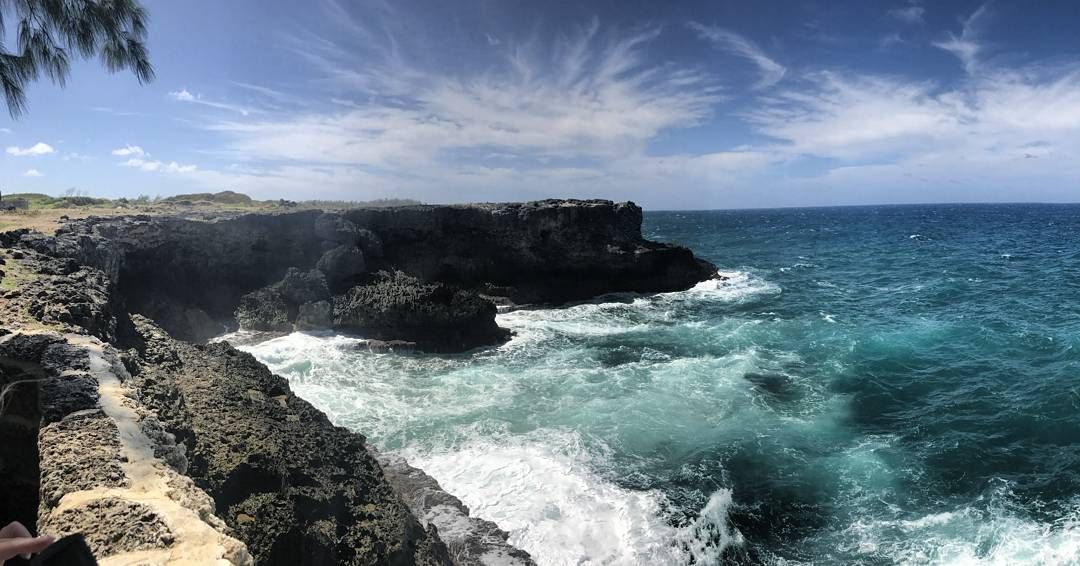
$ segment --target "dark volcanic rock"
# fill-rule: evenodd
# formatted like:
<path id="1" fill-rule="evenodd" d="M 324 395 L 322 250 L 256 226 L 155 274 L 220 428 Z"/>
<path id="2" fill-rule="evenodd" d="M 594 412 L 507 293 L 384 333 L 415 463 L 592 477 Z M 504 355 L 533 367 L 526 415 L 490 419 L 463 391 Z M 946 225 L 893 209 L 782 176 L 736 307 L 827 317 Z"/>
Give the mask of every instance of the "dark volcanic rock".
<path id="1" fill-rule="evenodd" d="M 360 277 L 364 274 L 366 267 L 364 256 L 360 249 L 355 246 L 340 245 L 323 253 L 317 264 L 317 269 L 324 274 L 329 288 L 336 293 L 344 291 L 357 282 Z"/>
<path id="2" fill-rule="evenodd" d="M 644 240 L 641 236 L 642 209 L 634 204 L 597 200 L 550 200 L 525 203 L 430 206 L 351 210 L 344 213 L 345 218 L 380 235 L 385 260 L 371 267 L 382 269 L 391 266 L 426 282 L 439 281 L 477 289 L 487 286 L 503 286 L 515 302 L 559 302 L 583 299 L 610 292 L 657 292 L 683 290 L 716 274 L 715 266 L 698 259 L 687 248 Z"/>
<path id="3" fill-rule="evenodd" d="M 330 295 L 324 275 L 318 270 L 301 271 L 295 268 L 290 268 L 283 279 L 274 285 L 243 295 L 235 315 L 240 327 L 248 330 L 271 331 L 289 331 L 293 329 L 295 319 L 301 328 L 325 328 L 330 325 L 328 312 Z M 300 321 L 301 311 L 304 317 Z"/>
<path id="4" fill-rule="evenodd" d="M 388 479 L 405 500 L 416 516 L 428 524 L 435 525 L 439 530 L 440 537 L 453 552 L 453 560 L 456 566 L 536 566 L 529 553 L 514 547 L 507 542 L 510 535 L 492 522 L 470 516 L 468 507 L 456 497 L 442 489 L 436 480 L 399 457 L 380 455 L 379 459 Z"/>
<path id="5" fill-rule="evenodd" d="M 352 288 L 343 296 L 334 298 L 334 327 L 354 331 L 376 338 L 387 340 L 406 340 L 414 342 L 422 349 L 430 351 L 457 352 L 485 345 L 501 343 L 508 338 L 509 332 L 495 324 L 496 306 L 473 292 L 454 288 L 441 283 L 425 284 L 400 272 L 380 274 L 379 280 L 371 284 Z"/>
<path id="6" fill-rule="evenodd" d="M 114 286 L 112 311 L 142 313 L 160 322 L 173 336 L 198 343 L 233 326 L 243 296 L 282 281 L 291 267 L 305 274 L 316 268 L 324 274 L 329 291 L 339 295 L 379 270 L 399 270 L 426 283 L 443 283 L 521 302 L 564 302 L 616 291 L 649 292 L 681 290 L 715 274 L 715 267 L 694 257 L 686 248 L 644 240 L 640 233 L 642 211 L 631 202 L 550 200 L 526 203 L 357 209 L 339 213 L 307 211 L 278 214 L 254 214 L 205 220 L 171 217 L 90 218 L 67 222 L 54 238 L 27 232 L 6 233 L 1 241 L 72 261 L 71 266 L 91 268 L 105 277 L 89 287 Z M 285 316 L 279 316 L 280 305 L 273 296 L 262 296 L 267 308 L 246 302 L 247 320 L 261 328 L 285 328 L 297 315 L 301 304 L 319 302 L 286 297 Z M 59 312 L 39 313 L 52 319 L 76 321 L 103 337 L 114 330 L 101 326 L 109 313 L 83 308 L 94 304 L 75 294 L 76 301 Z M 49 296 L 43 304 L 62 303 Z"/>
<path id="7" fill-rule="evenodd" d="M 295 268 L 290 268 L 283 279 L 277 285 L 283 297 L 289 302 L 296 305 L 330 299 L 330 294 L 325 276 L 319 270 L 302 271 Z"/>
<path id="8" fill-rule="evenodd" d="M 236 312 L 236 318 L 241 328 L 249 330 L 270 331 L 287 331 L 292 329 L 292 318 L 289 312 L 289 305 L 278 288 L 274 287 L 267 287 L 242 296 Z"/>
<path id="9" fill-rule="evenodd" d="M 323 329 L 328 328 L 333 324 L 333 307 L 331 302 L 324 300 L 301 304 L 294 324 L 294 328 L 301 330 Z"/>
<path id="10" fill-rule="evenodd" d="M 359 241 L 359 229 L 355 224 L 336 213 L 325 213 L 316 218 L 315 223 L 315 233 L 319 238 L 339 244 L 349 246 L 356 246 Z"/>
<path id="11" fill-rule="evenodd" d="M 160 322 L 173 336 L 197 342 L 218 334 L 233 323 L 233 316 L 243 295 L 281 280 L 290 267 L 311 268 L 322 250 L 320 240 L 314 233 L 314 221 L 321 213 L 317 211 L 303 211 L 287 214 L 257 214 L 205 220 L 175 217 L 154 217 L 90 218 L 71 221 L 58 230 L 56 237 L 37 241 L 33 234 L 23 235 L 19 241 L 62 257 L 69 257 L 102 271 L 117 290 L 114 298 L 128 312 L 144 314 Z"/>
<path id="12" fill-rule="evenodd" d="M 243 541 L 259 564 L 450 564 L 446 549 L 433 531 L 425 529 L 384 479 L 380 465 L 367 450 L 362 436 L 331 424 L 323 414 L 291 393 L 287 382 L 248 355 L 222 342 L 197 347 L 173 340 L 140 316 L 134 322 L 145 343 L 136 382 L 145 404 L 154 409 L 163 425 L 187 448 L 188 474 L 216 500 L 217 512 Z"/>

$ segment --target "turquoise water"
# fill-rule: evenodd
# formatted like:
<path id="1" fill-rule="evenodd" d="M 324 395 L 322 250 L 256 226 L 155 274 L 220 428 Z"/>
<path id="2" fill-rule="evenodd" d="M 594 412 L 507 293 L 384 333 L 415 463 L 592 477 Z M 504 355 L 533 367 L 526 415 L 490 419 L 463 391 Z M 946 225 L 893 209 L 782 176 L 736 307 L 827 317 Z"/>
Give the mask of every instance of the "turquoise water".
<path id="1" fill-rule="evenodd" d="M 501 313 L 498 321 L 518 334 L 507 345 L 458 356 L 371 354 L 345 336 L 294 334 L 247 348 L 340 424 L 364 432 L 375 445 L 403 454 L 464 500 L 476 514 L 496 522 L 542 564 L 836 563 L 871 564 L 1078 564 L 1080 556 L 1080 206 L 1011 205 L 853 208 L 752 211 L 648 213 L 643 230 L 649 238 L 682 243 L 718 265 L 727 278 L 684 292 L 645 297 L 616 296 L 564 308 Z"/>

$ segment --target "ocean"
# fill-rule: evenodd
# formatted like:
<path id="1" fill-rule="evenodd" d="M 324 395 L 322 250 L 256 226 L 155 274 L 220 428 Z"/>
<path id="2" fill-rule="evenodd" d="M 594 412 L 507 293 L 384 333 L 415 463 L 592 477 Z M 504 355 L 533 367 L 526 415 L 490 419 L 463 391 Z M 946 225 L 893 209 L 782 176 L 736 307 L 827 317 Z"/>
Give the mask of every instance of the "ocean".
<path id="1" fill-rule="evenodd" d="M 497 321 L 517 334 L 505 345 L 452 356 L 368 352 L 354 336 L 297 333 L 245 347 L 339 424 L 360 431 L 379 449 L 402 454 L 466 503 L 474 514 L 497 523 L 541 564 L 1080 564 L 1080 205 L 936 205 L 732 211 L 646 213 L 643 232 L 650 239 L 680 243 L 718 265 L 723 278 L 675 294 L 606 296 L 587 303 L 500 313 Z"/>

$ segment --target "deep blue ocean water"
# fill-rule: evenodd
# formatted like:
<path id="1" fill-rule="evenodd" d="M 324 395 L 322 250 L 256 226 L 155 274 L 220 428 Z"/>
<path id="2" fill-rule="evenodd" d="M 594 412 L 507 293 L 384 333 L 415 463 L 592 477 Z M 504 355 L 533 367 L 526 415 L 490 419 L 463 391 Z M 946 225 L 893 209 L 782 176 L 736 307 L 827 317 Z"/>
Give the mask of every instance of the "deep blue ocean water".
<path id="1" fill-rule="evenodd" d="M 651 239 L 682 243 L 716 264 L 726 279 L 683 292 L 648 296 L 608 296 L 586 304 L 499 314 L 499 322 L 518 333 L 508 345 L 455 356 L 368 353 L 350 336 L 294 334 L 247 348 L 340 424 L 358 429 L 382 449 L 400 452 L 460 497 L 479 515 L 495 521 L 542 564 L 929 564 L 1080 564 L 1080 205 L 937 205 L 736 211 L 646 213 L 643 231 Z"/>

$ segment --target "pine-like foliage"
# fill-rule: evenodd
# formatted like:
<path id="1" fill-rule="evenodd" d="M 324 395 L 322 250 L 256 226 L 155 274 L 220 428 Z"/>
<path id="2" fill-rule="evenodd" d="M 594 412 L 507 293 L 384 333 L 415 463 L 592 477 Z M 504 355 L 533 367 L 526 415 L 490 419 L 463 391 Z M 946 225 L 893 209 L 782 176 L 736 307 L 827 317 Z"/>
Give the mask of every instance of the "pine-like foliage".
<path id="1" fill-rule="evenodd" d="M 111 72 L 130 68 L 142 84 L 155 78 L 145 45 L 147 13 L 137 0 L 0 0 L 0 81 L 10 114 L 15 118 L 26 110 L 27 102 L 24 90 L 29 83 L 39 78 L 42 73 L 61 86 L 66 83 L 72 56 L 85 58 L 100 57 L 104 66 Z M 6 35 L 13 30 L 17 33 L 18 50 L 12 54 L 5 46 Z"/>

